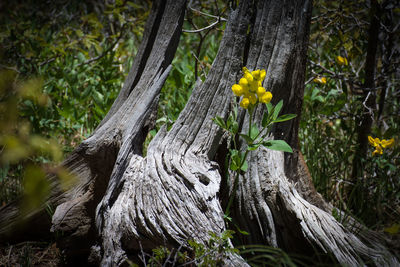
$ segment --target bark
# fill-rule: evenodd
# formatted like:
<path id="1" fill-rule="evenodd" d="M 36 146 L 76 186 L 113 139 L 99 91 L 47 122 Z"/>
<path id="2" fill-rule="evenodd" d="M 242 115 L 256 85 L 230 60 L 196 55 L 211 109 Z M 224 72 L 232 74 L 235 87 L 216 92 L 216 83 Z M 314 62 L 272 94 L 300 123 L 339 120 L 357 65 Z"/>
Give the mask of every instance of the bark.
<path id="1" fill-rule="evenodd" d="M 220 188 L 221 177 L 216 163 L 211 161 L 215 154 L 222 131 L 210 120 L 217 115 L 227 115 L 230 104 L 230 87 L 235 81 L 235 75 L 242 66 L 243 45 L 248 25 L 248 3 L 243 3 L 241 8 L 232 13 L 221 44 L 220 49 L 209 75 L 204 83 L 198 82 L 189 101 L 170 131 L 167 132 L 165 128 L 161 129 L 149 145 L 146 158 L 136 155 L 132 157 L 128 168 L 121 179 L 111 180 L 107 193 L 98 207 L 96 221 L 102 243 L 94 251 L 104 251 L 101 257 L 101 265 L 120 265 L 127 257 L 127 251 L 138 251 L 141 247 L 146 250 L 158 245 L 173 245 L 185 244 L 189 238 L 205 243 L 209 238 L 209 230 L 218 234 L 224 230 L 223 212 L 217 195 Z M 229 260 L 235 265 L 247 265 L 240 259 L 232 256 Z M 114 200 L 113 195 L 118 196 Z"/>
<path id="2" fill-rule="evenodd" d="M 58 244 L 73 258 L 81 255 L 87 258 L 90 249 L 90 261 L 104 266 L 121 266 L 141 250 L 149 250 L 159 245 L 186 248 L 188 238 L 204 243 L 209 240 L 209 230 L 218 234 L 225 230 L 224 215 L 224 194 L 231 189 L 232 182 L 226 181 L 222 173 L 227 143 L 222 131 L 210 120 L 216 116 L 227 118 L 233 97 L 230 86 L 238 81 L 243 64 L 250 69 L 263 68 L 268 71 L 264 86 L 273 92 L 274 101 L 284 100 L 284 113 L 300 113 L 303 95 L 306 55 L 311 5 L 310 1 L 241 1 L 238 7 L 231 12 L 217 56 L 205 81 L 198 81 L 186 106 L 170 130 L 162 128 L 150 143 L 146 155 L 142 155 L 141 148 L 147 128 L 151 126 L 153 112 L 159 91 L 169 72 L 168 66 L 176 47 L 183 19 L 184 1 L 156 1 L 149 19 L 143 44 L 125 85 L 109 113 L 92 136 L 80 145 L 66 162 L 67 166 L 79 176 L 80 183 L 53 203 L 58 205 L 52 220 L 52 230 L 64 233 Z M 323 253 L 330 253 L 342 264 L 361 265 L 363 260 L 379 265 L 395 265 L 399 262 L 384 246 L 384 242 L 367 230 L 360 232 L 349 230 L 329 215 L 332 208 L 315 190 L 298 146 L 299 118 L 279 125 L 274 128 L 270 138 L 284 139 L 296 150 L 292 155 L 260 148 L 250 154 L 248 171 L 241 175 L 232 214 L 233 220 L 251 234 L 241 241 L 245 244 L 265 244 L 284 248 L 290 251 L 312 253 L 316 250 Z M 246 262 L 238 255 L 228 255 L 224 265 L 247 266 Z M 241 131 L 246 131 L 248 120 L 242 112 Z M 255 120 L 260 122 L 262 110 L 256 111 Z"/>
<path id="3" fill-rule="evenodd" d="M 353 162 L 352 179 L 355 184 L 358 178 L 363 176 L 363 166 L 362 159 L 366 156 L 368 145 L 368 135 L 370 134 L 374 116 L 374 112 L 376 109 L 376 95 L 375 82 L 376 62 L 379 38 L 380 20 L 380 7 L 377 1 L 373 0 L 371 3 L 370 13 L 371 21 L 368 33 L 368 42 L 365 69 L 365 77 L 363 99 L 362 115 L 360 120 L 357 124 L 358 145 Z"/>
<path id="4" fill-rule="evenodd" d="M 63 192 L 59 187 L 56 177 L 52 176 L 48 177 L 52 184 L 52 193 L 44 207 L 23 215 L 19 211 L 19 201 L 11 203 L 0 209 L 0 238 L 2 242 L 16 241 L 27 238 L 43 238 L 50 233 L 51 220 L 45 210 L 46 205 L 57 207 L 53 219 L 52 231 L 62 231 L 66 237 L 62 242 L 67 246 L 65 250 L 72 255 L 79 255 L 88 250 L 88 241 L 95 235 L 94 220 L 95 208 L 103 196 L 112 172 L 116 164 L 122 170 L 127 161 L 115 161 L 123 145 L 130 146 L 128 150 L 124 148 L 124 153 L 141 153 L 142 145 L 148 130 L 154 122 L 154 115 L 156 111 L 158 95 L 165 79 L 170 69 L 170 64 L 178 44 L 184 15 L 184 7 L 185 1 L 154 1 L 152 9 L 145 27 L 145 32 L 141 46 L 121 92 L 108 114 L 101 123 L 92 136 L 80 144 L 68 157 L 62 164 L 78 178 L 79 182 L 69 191 Z"/>
<path id="5" fill-rule="evenodd" d="M 360 264 L 360 259 L 373 262 L 378 265 L 391 265 L 397 263 L 397 259 L 378 245 L 372 245 L 368 246 L 350 231 L 345 228 L 331 215 L 331 207 L 316 192 L 312 184 L 304 162 L 300 157 L 297 136 L 300 118 L 277 126 L 271 135 L 270 139 L 285 139 L 296 151 L 292 154 L 286 154 L 261 148 L 257 151 L 250 153 L 250 162 L 248 171 L 241 178 L 237 195 L 237 207 L 234 219 L 241 221 L 240 227 L 250 233 L 245 243 L 259 243 L 282 247 L 289 251 L 305 253 L 313 253 L 315 248 L 324 253 L 328 252 L 333 254 L 340 263 L 352 266 Z M 267 77 L 264 83 L 265 87 L 271 90 L 276 102 L 283 98 L 285 109 L 283 113 L 295 113 L 300 114 L 304 88 L 305 58 L 307 44 L 310 3 L 306 1 L 300 1 L 280 3 L 260 1 L 257 10 L 257 16 L 251 38 L 247 65 L 250 69 L 261 68 L 267 68 Z M 256 118 L 260 124 L 262 113 L 258 111 Z M 272 29 L 263 35 L 264 29 Z M 376 241 L 371 238 L 371 244 Z"/>

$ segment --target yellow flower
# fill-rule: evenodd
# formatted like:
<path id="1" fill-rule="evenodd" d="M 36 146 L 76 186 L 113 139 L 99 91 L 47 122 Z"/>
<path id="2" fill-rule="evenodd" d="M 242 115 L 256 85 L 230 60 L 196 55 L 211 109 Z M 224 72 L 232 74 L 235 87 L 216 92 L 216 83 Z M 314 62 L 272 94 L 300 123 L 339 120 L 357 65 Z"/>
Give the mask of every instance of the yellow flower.
<path id="1" fill-rule="evenodd" d="M 257 103 L 257 98 L 255 94 L 249 94 L 248 99 L 249 99 L 251 104 L 253 105 Z"/>
<path id="2" fill-rule="evenodd" d="M 250 103 L 250 100 L 247 98 L 243 98 L 241 102 L 240 101 L 240 106 L 245 109 L 247 109 Z"/>
<path id="3" fill-rule="evenodd" d="M 269 92 L 267 92 L 264 94 L 263 95 L 260 99 L 260 102 L 267 104 L 271 101 L 272 97 L 272 93 L 268 91 Z"/>
<path id="4" fill-rule="evenodd" d="M 375 156 L 377 154 L 382 155 L 383 154 L 383 150 L 382 150 L 381 146 L 376 146 L 376 149 L 373 151 L 372 156 Z"/>
<path id="5" fill-rule="evenodd" d="M 234 84 L 232 87 L 232 91 L 233 91 L 235 95 L 240 97 L 241 96 L 244 94 L 244 90 L 242 86 L 238 84 Z"/>
<path id="6" fill-rule="evenodd" d="M 263 81 L 265 79 L 266 75 L 266 70 L 264 69 L 263 68 L 260 72 L 260 80 Z"/>
<path id="7" fill-rule="evenodd" d="M 314 81 L 315 82 L 322 84 L 326 84 L 327 80 L 326 81 L 326 77 L 317 77 L 319 78 L 315 78 Z"/>
<path id="8" fill-rule="evenodd" d="M 252 71 L 251 73 L 256 80 L 260 80 L 260 70 L 254 70 L 256 71 Z"/>
<path id="9" fill-rule="evenodd" d="M 251 73 L 250 72 L 246 72 L 244 75 L 244 79 L 245 77 L 248 82 L 249 83 L 253 82 L 253 77 Z"/>
<path id="10" fill-rule="evenodd" d="M 246 67 L 242 68 L 243 73 L 243 77 L 240 79 L 238 84 L 233 84 L 232 89 L 233 93 L 237 96 L 243 96 L 241 103 L 240 101 L 240 106 L 246 109 L 251 105 L 256 105 L 258 102 L 263 103 L 269 103 L 272 98 L 272 94 L 266 91 L 264 87 L 262 87 L 262 83 L 266 76 L 266 70 L 255 70 L 250 72 Z"/>
<path id="11" fill-rule="evenodd" d="M 266 92 L 265 88 L 263 87 L 258 87 L 257 92 L 258 97 L 261 98 Z"/>
<path id="12" fill-rule="evenodd" d="M 368 136 L 368 140 L 371 145 L 375 147 L 375 149 L 372 154 L 374 156 L 378 154 L 378 155 L 382 155 L 383 153 L 383 148 L 389 148 L 393 146 L 394 144 L 394 138 L 392 138 L 389 140 L 384 139 L 380 140 L 379 138 L 373 138 L 372 136 Z"/>
<path id="13" fill-rule="evenodd" d="M 389 140 L 382 139 L 381 144 L 383 148 L 389 148 L 393 146 L 394 142 L 394 138 L 392 138 Z"/>
<path id="14" fill-rule="evenodd" d="M 339 65 L 348 65 L 348 61 L 346 57 L 337 56 L 336 60 Z"/>
<path id="15" fill-rule="evenodd" d="M 376 146 L 380 145 L 380 141 L 379 138 L 374 138 L 376 139 L 372 138 L 374 137 L 368 136 L 368 140 L 371 145 L 376 147 Z"/>
<path id="16" fill-rule="evenodd" d="M 248 80 L 245 78 L 241 78 L 239 81 L 239 85 L 241 85 L 243 87 L 247 87 L 248 85 Z"/>

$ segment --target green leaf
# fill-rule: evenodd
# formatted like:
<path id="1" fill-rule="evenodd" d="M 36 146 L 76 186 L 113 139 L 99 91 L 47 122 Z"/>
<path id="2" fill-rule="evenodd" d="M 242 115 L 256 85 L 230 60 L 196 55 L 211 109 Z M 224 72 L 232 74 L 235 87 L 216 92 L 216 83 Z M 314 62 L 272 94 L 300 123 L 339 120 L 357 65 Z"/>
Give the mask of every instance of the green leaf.
<path id="1" fill-rule="evenodd" d="M 246 231 L 240 229 L 238 225 L 235 224 L 235 226 L 238 232 L 244 235 L 248 235 L 250 234 Z"/>
<path id="2" fill-rule="evenodd" d="M 212 119 L 218 126 L 224 129 L 227 129 L 227 127 L 224 121 L 221 117 L 217 116 L 216 117 Z"/>
<path id="3" fill-rule="evenodd" d="M 230 129 L 231 124 L 232 126 L 233 120 L 233 115 L 231 114 L 229 114 L 226 124 L 227 129 Z"/>
<path id="4" fill-rule="evenodd" d="M 255 140 L 259 133 L 259 129 L 258 129 L 257 125 L 253 124 L 251 127 L 250 133 L 250 137 L 252 141 Z"/>
<path id="5" fill-rule="evenodd" d="M 273 121 L 274 123 L 286 121 L 290 120 L 296 117 L 298 115 L 294 114 L 287 114 L 280 116 L 275 120 Z"/>
<path id="6" fill-rule="evenodd" d="M 230 165 L 230 169 L 233 171 L 237 171 L 239 168 L 239 166 L 237 166 L 235 161 L 232 160 Z"/>
<path id="7" fill-rule="evenodd" d="M 250 151 L 256 150 L 261 144 L 259 143 L 255 144 L 253 144 L 249 145 L 247 149 Z"/>
<path id="8" fill-rule="evenodd" d="M 246 161 L 244 161 L 240 169 L 245 172 L 248 170 L 248 162 Z"/>
<path id="9" fill-rule="evenodd" d="M 270 140 L 263 142 L 263 145 L 269 149 L 279 151 L 281 151 L 293 153 L 293 151 L 291 147 L 283 140 Z"/>
<path id="10" fill-rule="evenodd" d="M 91 91 L 91 87 L 87 87 L 82 93 L 83 94 L 79 97 L 82 99 L 86 98 L 89 94 Z"/>
<path id="11" fill-rule="evenodd" d="M 231 126 L 231 130 L 230 132 L 235 135 L 238 131 L 239 127 L 238 123 L 236 122 L 238 121 L 234 121 Z"/>
<path id="12" fill-rule="evenodd" d="M 262 122 L 262 126 L 263 128 L 267 126 L 269 123 L 269 117 L 271 116 L 267 115 L 270 113 L 264 113 L 263 115 Z"/>
<path id="13" fill-rule="evenodd" d="M 231 160 L 230 169 L 233 171 L 235 171 L 239 169 L 241 164 L 241 155 L 239 155 L 239 151 L 233 149 L 231 150 L 230 151 L 230 156 Z"/>
<path id="14" fill-rule="evenodd" d="M 243 138 L 243 140 L 244 138 L 247 143 L 250 143 L 254 140 L 250 138 L 251 137 L 245 134 L 238 134 Z"/>
<path id="15" fill-rule="evenodd" d="M 269 114 L 271 114 L 274 108 L 274 106 L 270 103 L 266 104 L 266 105 L 268 113 Z"/>
<path id="16" fill-rule="evenodd" d="M 281 100 L 275 107 L 273 113 L 273 120 L 276 120 L 282 108 L 283 104 L 283 100 Z"/>
<path id="17" fill-rule="evenodd" d="M 231 221 L 232 221 L 232 218 L 225 214 L 224 215 L 224 220 Z"/>
<path id="18" fill-rule="evenodd" d="M 102 94 L 99 92 L 95 90 L 93 90 L 93 94 L 92 95 L 95 102 L 95 103 L 101 107 L 104 105 L 104 98 L 103 94 Z"/>

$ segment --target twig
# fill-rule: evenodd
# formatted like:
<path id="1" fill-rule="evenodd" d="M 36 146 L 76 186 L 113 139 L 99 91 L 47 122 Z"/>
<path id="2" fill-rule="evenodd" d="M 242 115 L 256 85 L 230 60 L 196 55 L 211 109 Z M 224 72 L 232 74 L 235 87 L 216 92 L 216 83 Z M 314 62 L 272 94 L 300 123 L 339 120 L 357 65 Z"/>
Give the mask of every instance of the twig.
<path id="1" fill-rule="evenodd" d="M 332 75 L 337 76 L 341 76 L 341 74 L 338 75 L 338 74 L 330 70 L 319 64 L 314 62 L 311 60 L 309 60 L 311 64 L 316 66 L 320 68 L 326 72 Z"/>
<path id="2" fill-rule="evenodd" d="M 47 64 L 52 62 L 60 56 L 61 55 L 57 55 L 45 61 L 38 64 L 39 68 L 40 67 Z"/>
<path id="3" fill-rule="evenodd" d="M 304 85 L 306 85 L 312 81 L 317 77 L 315 76 L 312 77 L 308 80 L 306 81 Z"/>
<path id="4" fill-rule="evenodd" d="M 146 266 L 147 266 L 146 262 L 146 258 L 145 253 L 143 249 L 140 241 L 139 240 L 139 244 L 141 252 L 142 255 L 140 255 L 138 256 L 140 260 L 141 260 L 145 267 Z"/>
<path id="5" fill-rule="evenodd" d="M 10 262 L 10 260 L 11 252 L 13 247 L 11 244 L 7 258 L 9 262 Z"/>
<path id="6" fill-rule="evenodd" d="M 216 18 L 221 21 L 226 21 L 228 20 L 222 17 L 209 14 L 193 8 L 191 7 L 189 7 L 191 10 L 200 14 L 214 18 Z"/>
<path id="7" fill-rule="evenodd" d="M 369 113 L 372 117 L 373 118 L 372 114 L 373 116 L 373 113 L 372 108 L 371 108 L 367 106 L 367 102 L 371 94 L 371 91 L 369 91 L 363 103 L 364 108 L 368 110 L 368 115 Z M 367 89 L 366 87 L 365 89 Z"/>
<path id="8" fill-rule="evenodd" d="M 11 67 L 1 64 L 0 63 L 0 68 L 2 68 L 15 71 L 16 72 L 19 74 L 20 73 L 16 67 Z"/>
<path id="9" fill-rule="evenodd" d="M 191 33 L 196 33 L 201 32 L 205 30 L 209 29 L 213 27 L 220 22 L 220 19 L 217 20 L 213 23 L 203 28 L 194 30 L 183 30 L 185 29 L 181 30 L 184 32 Z"/>

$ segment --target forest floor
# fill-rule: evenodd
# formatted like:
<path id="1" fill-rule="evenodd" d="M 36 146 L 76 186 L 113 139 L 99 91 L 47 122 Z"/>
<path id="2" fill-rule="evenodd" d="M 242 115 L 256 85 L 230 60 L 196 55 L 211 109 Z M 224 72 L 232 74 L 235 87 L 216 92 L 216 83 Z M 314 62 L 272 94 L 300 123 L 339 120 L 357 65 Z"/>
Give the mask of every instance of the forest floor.
<path id="1" fill-rule="evenodd" d="M 36 242 L 28 241 L 6 246 L 0 246 L 0 266 L 8 267 L 15 266 L 50 266 L 48 267 L 58 266 L 62 265 L 62 259 L 61 254 L 55 243 L 41 242 Z"/>

